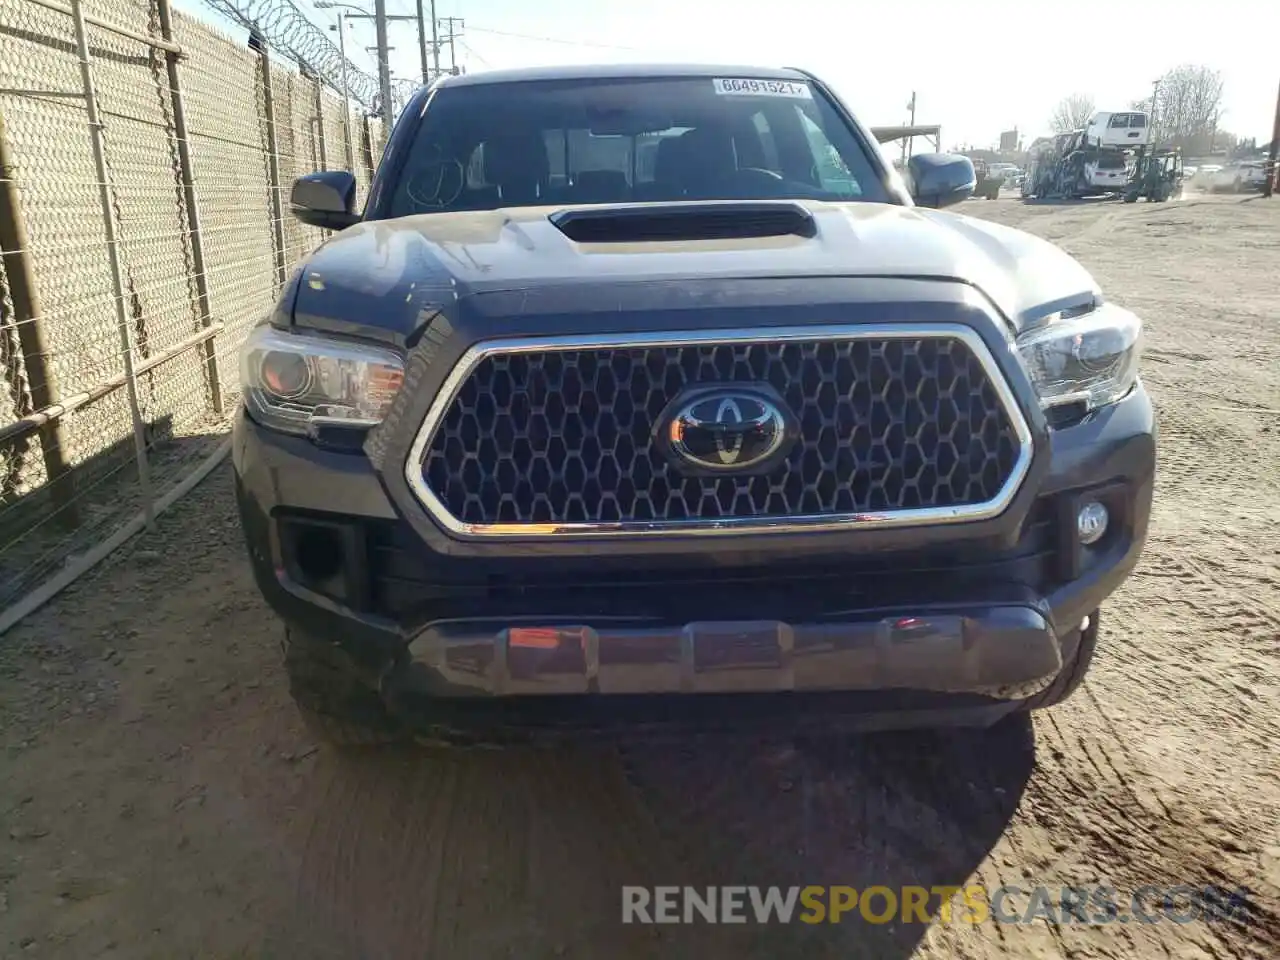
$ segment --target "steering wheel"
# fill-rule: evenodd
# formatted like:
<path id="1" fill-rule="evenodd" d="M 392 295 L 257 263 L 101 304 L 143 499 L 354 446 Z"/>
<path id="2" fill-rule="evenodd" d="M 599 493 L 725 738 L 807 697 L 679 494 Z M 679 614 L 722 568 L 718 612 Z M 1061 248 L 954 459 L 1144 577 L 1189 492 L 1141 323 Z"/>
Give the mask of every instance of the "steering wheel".
<path id="1" fill-rule="evenodd" d="M 407 179 L 405 185 L 405 192 L 412 201 L 425 212 L 449 206 L 460 196 L 465 185 L 465 171 L 461 163 L 454 159 L 436 156 L 419 165 Z"/>

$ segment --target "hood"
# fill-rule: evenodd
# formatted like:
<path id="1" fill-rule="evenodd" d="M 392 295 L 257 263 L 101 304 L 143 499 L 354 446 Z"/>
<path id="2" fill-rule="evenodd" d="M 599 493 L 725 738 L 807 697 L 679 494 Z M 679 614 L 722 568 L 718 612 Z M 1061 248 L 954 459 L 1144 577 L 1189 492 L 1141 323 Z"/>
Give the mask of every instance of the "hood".
<path id="1" fill-rule="evenodd" d="M 459 299 L 490 291 L 524 289 L 549 284 L 655 281 L 688 282 L 702 278 L 844 276 L 921 278 L 960 281 L 978 288 L 1019 329 L 1039 316 L 1098 296 L 1095 280 L 1072 258 L 1054 245 L 1018 230 L 951 212 L 882 204 L 802 202 L 815 221 L 812 236 L 788 235 L 729 239 L 634 242 L 574 242 L 549 219 L 561 207 L 536 207 L 476 212 L 430 214 L 357 224 L 326 241 L 299 270 L 292 315 L 296 325 L 323 327 L 352 322 L 405 338 L 433 313 Z"/>

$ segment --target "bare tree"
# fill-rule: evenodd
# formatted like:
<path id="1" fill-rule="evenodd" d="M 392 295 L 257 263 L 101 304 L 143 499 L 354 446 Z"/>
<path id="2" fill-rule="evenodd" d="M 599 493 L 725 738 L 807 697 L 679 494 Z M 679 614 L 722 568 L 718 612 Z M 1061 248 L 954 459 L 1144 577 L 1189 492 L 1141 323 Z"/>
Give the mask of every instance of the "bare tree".
<path id="1" fill-rule="evenodd" d="M 1156 133 L 1160 141 L 1187 149 L 1203 149 L 1215 140 L 1222 108 L 1223 80 L 1219 72 L 1200 65 L 1184 64 L 1169 71 L 1159 80 L 1155 121 Z"/>
<path id="2" fill-rule="evenodd" d="M 1094 111 L 1095 107 L 1093 98 L 1087 95 L 1076 93 L 1061 100 L 1054 109 L 1050 119 L 1051 128 L 1055 134 L 1065 133 L 1083 128 Z"/>

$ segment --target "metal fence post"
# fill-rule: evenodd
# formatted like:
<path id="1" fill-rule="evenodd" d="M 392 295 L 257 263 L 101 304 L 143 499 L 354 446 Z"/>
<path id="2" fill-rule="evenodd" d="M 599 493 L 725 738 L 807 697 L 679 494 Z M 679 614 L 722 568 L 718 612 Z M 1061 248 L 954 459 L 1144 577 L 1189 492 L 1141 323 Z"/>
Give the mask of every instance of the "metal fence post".
<path id="1" fill-rule="evenodd" d="M 43 410 L 57 403 L 60 393 L 51 361 L 52 355 L 43 324 L 30 245 L 17 183 L 17 170 L 8 152 L 4 115 L 0 111 L 0 261 L 3 265 L 14 310 L 13 320 L 19 340 L 23 364 L 34 410 Z M 48 486 L 61 525 L 71 528 L 79 524 L 79 511 L 75 504 L 74 481 L 66 458 L 65 437 L 60 418 L 40 426 L 38 433 Z"/>
<path id="2" fill-rule="evenodd" d="M 276 272 L 278 285 L 282 288 L 287 282 L 285 245 L 283 226 L 283 210 L 278 155 L 278 145 L 274 106 L 269 51 L 263 41 L 258 47 L 259 59 L 263 77 L 264 117 L 266 128 L 268 159 L 268 170 Z"/>
<path id="3" fill-rule="evenodd" d="M 318 141 L 318 157 L 321 170 L 327 170 L 327 151 L 323 110 L 323 89 L 321 80 L 317 76 L 314 81 L 315 90 L 316 118 Z"/>
<path id="4" fill-rule="evenodd" d="M 108 261 L 112 278 L 112 289 L 116 310 L 128 397 L 132 417 L 136 459 L 141 490 L 143 495 L 146 527 L 154 527 L 154 507 L 144 422 L 138 396 L 134 359 L 134 343 L 131 319 L 126 308 L 119 254 L 119 244 L 105 156 L 104 131 L 100 120 L 93 81 L 86 25 L 81 0 L 71 0 L 71 8 L 96 174 L 99 186 Z"/>
<path id="5" fill-rule="evenodd" d="M 350 103 L 344 99 L 343 114 L 344 154 L 346 169 L 354 175 L 356 174 L 353 134 L 351 119 Z"/>
<path id="6" fill-rule="evenodd" d="M 204 255 L 202 227 L 191 158 L 189 134 L 186 120 L 185 107 L 178 67 L 179 56 L 171 51 L 164 51 L 174 119 L 174 134 L 176 138 L 195 284 L 202 328 L 209 328 L 213 320 Z M 224 410 L 218 360 L 216 353 L 214 338 L 210 336 L 202 345 L 213 413 L 220 416 Z M 172 15 L 170 0 L 158 0 L 158 13 L 163 38 L 170 43 L 174 42 Z"/>
<path id="7" fill-rule="evenodd" d="M 362 130 L 361 145 L 362 159 L 365 165 L 369 180 L 371 185 L 375 169 L 373 158 L 371 125 L 369 116 L 364 116 L 361 126 Z"/>
<path id="8" fill-rule="evenodd" d="M 351 109 L 350 100 L 344 91 L 343 102 L 343 119 L 344 153 L 346 168 L 354 176 L 356 172 L 354 153 L 354 143 L 351 119 Z"/>

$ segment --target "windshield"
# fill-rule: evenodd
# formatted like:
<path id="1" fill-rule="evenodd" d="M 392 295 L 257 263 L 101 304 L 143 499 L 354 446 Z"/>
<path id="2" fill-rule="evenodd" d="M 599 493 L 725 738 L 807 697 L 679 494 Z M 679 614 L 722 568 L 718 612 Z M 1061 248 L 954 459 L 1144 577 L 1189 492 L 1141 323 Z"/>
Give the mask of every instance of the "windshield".
<path id="1" fill-rule="evenodd" d="M 1114 156 L 1104 155 L 1099 157 L 1096 163 L 1096 168 L 1100 170 L 1124 170 L 1126 166 L 1125 158 L 1118 156 Z"/>
<path id="2" fill-rule="evenodd" d="M 441 89 L 431 101 L 395 185 L 386 216 L 538 205 L 734 199 L 889 200 L 857 137 L 822 93 L 799 81 L 698 78 L 545 81 L 467 85 Z"/>

